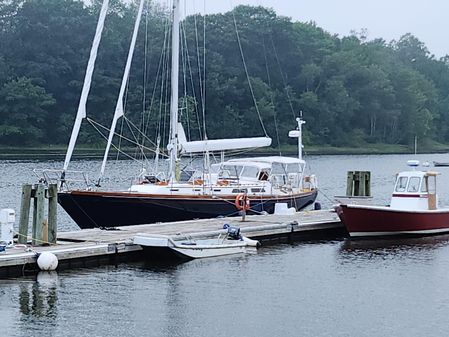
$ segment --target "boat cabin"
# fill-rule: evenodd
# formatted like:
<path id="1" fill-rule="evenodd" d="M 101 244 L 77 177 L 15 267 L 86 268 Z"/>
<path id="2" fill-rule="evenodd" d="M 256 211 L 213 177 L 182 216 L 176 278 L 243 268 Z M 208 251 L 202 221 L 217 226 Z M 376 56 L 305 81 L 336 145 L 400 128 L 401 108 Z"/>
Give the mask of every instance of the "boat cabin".
<path id="1" fill-rule="evenodd" d="M 390 207 L 395 209 L 406 210 L 433 210 L 438 208 L 438 200 L 436 192 L 436 177 L 440 173 L 428 171 L 427 172 L 421 171 L 406 171 L 398 174 L 396 180 L 394 190 L 392 195 Z"/>
<path id="2" fill-rule="evenodd" d="M 227 176 L 234 178 L 238 177 L 244 180 L 269 181 L 273 187 L 278 187 L 288 185 L 293 188 L 297 188 L 301 186 L 302 179 L 305 165 L 305 161 L 295 158 L 282 157 L 274 156 L 269 157 L 258 157 L 242 159 L 233 159 L 221 164 L 220 170 L 218 174 L 218 178 L 224 178 Z"/>

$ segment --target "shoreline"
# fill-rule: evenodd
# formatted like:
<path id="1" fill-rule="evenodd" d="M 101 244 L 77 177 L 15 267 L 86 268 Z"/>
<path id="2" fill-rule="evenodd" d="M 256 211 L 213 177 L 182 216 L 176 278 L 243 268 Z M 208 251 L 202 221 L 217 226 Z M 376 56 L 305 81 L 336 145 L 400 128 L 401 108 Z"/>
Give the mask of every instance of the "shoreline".
<path id="1" fill-rule="evenodd" d="M 410 147 L 402 145 L 379 144 L 371 145 L 364 147 L 342 147 L 320 146 L 306 146 L 303 150 L 304 156 L 311 155 L 376 155 L 399 154 L 414 154 L 414 150 Z M 66 152 L 66 146 L 17 147 L 0 147 L 0 160 L 34 160 L 45 159 L 64 160 Z M 252 156 L 259 156 L 280 155 L 293 156 L 298 153 L 295 146 L 283 146 L 280 150 L 275 148 L 254 150 L 245 154 Z M 89 148 L 85 147 L 76 149 L 73 154 L 73 159 L 102 159 L 104 154 L 104 149 L 100 148 Z M 434 145 L 424 147 L 420 149 L 419 154 L 426 154 L 449 153 L 449 145 L 441 144 L 432 144 Z M 116 157 L 116 152 L 110 154 L 111 157 Z"/>

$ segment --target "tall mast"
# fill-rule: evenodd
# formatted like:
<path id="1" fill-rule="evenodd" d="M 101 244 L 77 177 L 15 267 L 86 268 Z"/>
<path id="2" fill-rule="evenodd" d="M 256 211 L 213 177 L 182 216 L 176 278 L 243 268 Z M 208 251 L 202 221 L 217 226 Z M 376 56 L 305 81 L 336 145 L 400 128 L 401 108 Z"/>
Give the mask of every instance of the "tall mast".
<path id="1" fill-rule="evenodd" d="M 172 39 L 172 49 L 171 72 L 171 96 L 170 119 L 170 142 L 169 146 L 170 156 L 170 168 L 169 175 L 171 181 L 176 181 L 176 165 L 178 157 L 178 89 L 179 67 L 179 34 L 180 8 L 180 0 L 173 0 L 173 16 Z"/>
<path id="2" fill-rule="evenodd" d="M 299 130 L 298 139 L 298 159 L 302 160 L 302 150 L 303 146 L 302 141 L 302 124 L 303 124 L 307 123 L 300 117 L 299 116 L 296 120 L 298 124 L 298 132 Z"/>
<path id="3" fill-rule="evenodd" d="M 108 142 L 106 147 L 102 164 L 100 174 L 97 185 L 99 185 L 104 173 L 107 159 L 110 148 L 115 131 L 116 126 L 118 119 L 124 115 L 124 108 L 123 99 L 129 77 L 129 74 L 136 42 L 137 37 L 143 9 L 144 1 L 146 0 L 140 0 L 140 3 L 136 19 L 132 38 L 128 55 L 123 77 L 119 94 L 117 101 L 114 115 L 108 138 Z"/>
<path id="4" fill-rule="evenodd" d="M 91 47 L 90 56 L 88 63 L 83 86 L 76 117 L 75 123 L 73 128 L 64 163 L 62 176 L 64 176 L 70 162 L 79 132 L 82 120 L 86 117 L 86 107 L 87 99 L 90 89 L 98 49 L 101 39 L 105 19 L 109 4 L 109 0 L 104 0 L 102 5 L 94 39 Z"/>
<path id="5" fill-rule="evenodd" d="M 298 138 L 298 159 L 302 160 L 302 147 L 303 149 L 302 140 L 302 125 L 305 124 L 305 121 L 301 118 L 302 116 L 302 111 L 301 113 L 301 117 L 300 117 L 296 118 L 297 124 L 297 129 L 289 132 L 289 137 L 294 138 Z"/>

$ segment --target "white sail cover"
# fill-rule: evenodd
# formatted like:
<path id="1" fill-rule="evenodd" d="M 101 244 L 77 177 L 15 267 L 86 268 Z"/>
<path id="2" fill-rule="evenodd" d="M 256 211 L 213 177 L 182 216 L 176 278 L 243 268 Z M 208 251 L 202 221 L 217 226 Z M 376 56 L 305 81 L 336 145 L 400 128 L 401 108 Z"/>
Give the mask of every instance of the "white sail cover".
<path id="1" fill-rule="evenodd" d="M 208 152 L 231 150 L 238 149 L 253 148 L 269 146 L 271 145 L 271 138 L 267 137 L 255 137 L 253 138 L 245 138 L 223 139 L 211 140 L 199 141 L 195 141 L 180 143 L 181 151 L 183 153 L 196 153 L 210 151 Z"/>
<path id="2" fill-rule="evenodd" d="M 182 125 L 179 122 L 178 126 L 179 144 L 181 153 L 199 153 L 209 151 L 209 152 L 231 150 L 251 148 L 265 147 L 271 145 L 272 139 L 268 137 L 235 138 L 229 139 L 204 140 L 202 141 L 187 141 Z"/>

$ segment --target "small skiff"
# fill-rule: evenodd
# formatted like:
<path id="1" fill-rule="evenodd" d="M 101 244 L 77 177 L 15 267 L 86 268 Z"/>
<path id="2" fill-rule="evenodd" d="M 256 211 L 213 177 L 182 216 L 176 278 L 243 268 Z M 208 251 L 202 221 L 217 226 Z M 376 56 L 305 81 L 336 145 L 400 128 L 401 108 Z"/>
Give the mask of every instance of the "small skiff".
<path id="1" fill-rule="evenodd" d="M 217 238 L 201 239 L 176 240 L 172 237 L 167 235 L 145 234 L 139 234 L 135 236 L 133 240 L 134 244 L 140 245 L 147 254 L 165 258 L 170 258 L 193 259 L 223 256 L 225 255 L 242 254 L 255 251 L 260 244 L 258 241 L 250 239 L 240 235 L 238 228 L 233 227 L 229 227 L 227 234 L 220 234 Z"/>

